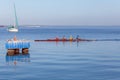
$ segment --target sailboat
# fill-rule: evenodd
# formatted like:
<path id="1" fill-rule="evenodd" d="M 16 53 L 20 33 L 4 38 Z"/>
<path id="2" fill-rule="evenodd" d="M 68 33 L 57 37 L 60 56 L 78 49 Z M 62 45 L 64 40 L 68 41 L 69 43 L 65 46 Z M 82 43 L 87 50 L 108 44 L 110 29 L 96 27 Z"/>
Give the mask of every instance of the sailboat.
<path id="1" fill-rule="evenodd" d="M 8 29 L 9 32 L 18 32 L 18 23 L 16 11 L 15 2 L 14 4 L 14 10 L 15 16 L 14 14 L 15 18 L 15 22 L 13 26 L 9 26 Z"/>

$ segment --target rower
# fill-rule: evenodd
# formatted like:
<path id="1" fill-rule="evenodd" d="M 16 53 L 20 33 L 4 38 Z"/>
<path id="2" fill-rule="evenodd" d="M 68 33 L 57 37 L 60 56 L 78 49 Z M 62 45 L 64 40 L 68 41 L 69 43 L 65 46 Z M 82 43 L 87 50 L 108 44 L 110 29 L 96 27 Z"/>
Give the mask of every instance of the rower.
<path id="1" fill-rule="evenodd" d="M 76 40 L 80 39 L 79 36 L 80 35 L 77 35 Z"/>
<path id="2" fill-rule="evenodd" d="M 59 38 L 57 36 L 55 40 L 58 41 L 59 41 Z"/>
<path id="3" fill-rule="evenodd" d="M 64 35 L 62 39 L 64 42 L 66 39 Z"/>
<path id="4" fill-rule="evenodd" d="M 79 41 L 80 40 L 79 35 L 77 35 L 76 40 L 77 41 Z"/>
<path id="5" fill-rule="evenodd" d="M 72 34 L 69 39 L 70 41 L 74 41 L 73 40 Z"/>

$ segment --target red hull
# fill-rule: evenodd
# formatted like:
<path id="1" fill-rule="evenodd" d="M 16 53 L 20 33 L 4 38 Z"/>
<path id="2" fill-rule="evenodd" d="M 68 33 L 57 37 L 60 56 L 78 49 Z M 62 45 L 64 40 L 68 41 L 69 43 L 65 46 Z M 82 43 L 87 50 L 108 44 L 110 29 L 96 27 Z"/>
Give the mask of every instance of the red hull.
<path id="1" fill-rule="evenodd" d="M 33 40 L 36 42 L 73 42 L 86 41 L 92 41 L 92 40 L 80 39 L 75 39 L 71 40 L 67 39 L 48 39 L 46 40 Z"/>

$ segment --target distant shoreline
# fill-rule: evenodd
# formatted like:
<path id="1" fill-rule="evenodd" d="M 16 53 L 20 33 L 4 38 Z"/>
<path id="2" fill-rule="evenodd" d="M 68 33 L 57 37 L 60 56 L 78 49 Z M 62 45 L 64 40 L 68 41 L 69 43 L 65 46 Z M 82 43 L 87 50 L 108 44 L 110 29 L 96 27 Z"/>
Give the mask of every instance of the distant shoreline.
<path id="1" fill-rule="evenodd" d="M 120 27 L 120 25 L 31 25 L 27 24 L 29 25 L 18 25 L 21 26 L 43 26 L 41 27 L 48 26 L 52 26 L 52 27 L 56 26 L 60 27 L 58 26 L 64 26 L 62 27 L 67 26 L 73 27 L 71 26 L 80 27 L 111 27 L 115 26 L 116 27 Z M 9 25 L 2 25 L 1 23 L 0 27 L 11 26 Z"/>
<path id="2" fill-rule="evenodd" d="M 33 28 L 31 27 L 36 28 L 47 28 L 51 29 L 54 28 L 58 29 L 61 28 L 59 29 L 65 28 L 63 29 L 67 28 L 71 29 L 76 28 L 91 29 L 115 29 L 113 28 L 117 29 L 116 28 L 120 29 L 120 26 L 100 26 L 98 25 L 94 26 L 96 25 L 93 26 L 89 25 L 91 26 L 87 26 L 83 25 L 84 26 L 80 25 L 19 25 L 19 27 L 28 27 Z M 0 25 L 0 28 L 3 28 L 9 26 L 11 25 Z"/>

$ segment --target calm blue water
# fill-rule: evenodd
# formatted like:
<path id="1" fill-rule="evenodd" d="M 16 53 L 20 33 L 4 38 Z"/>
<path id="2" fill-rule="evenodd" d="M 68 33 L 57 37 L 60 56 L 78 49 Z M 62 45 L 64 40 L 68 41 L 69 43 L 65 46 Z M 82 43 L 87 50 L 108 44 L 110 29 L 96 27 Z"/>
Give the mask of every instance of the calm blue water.
<path id="1" fill-rule="evenodd" d="M 45 27 L 46 28 L 38 27 L 30 27 L 32 28 L 26 27 L 20 27 L 19 32 L 15 34 L 16 33 L 10 33 L 6 31 L 6 28 L 0 28 L 0 52 L 1 50 L 0 57 L 0 80 L 51 80 L 120 80 L 120 41 L 103 41 L 83 42 L 78 42 L 80 43 L 74 42 L 64 42 L 66 43 L 61 42 L 55 43 L 57 42 L 49 42 L 51 43 L 45 42 L 35 42 L 32 40 L 38 39 L 42 39 L 55 38 L 56 36 L 61 37 L 65 35 L 68 39 L 70 35 L 73 35 L 73 37 L 76 37 L 76 35 L 80 35 L 81 38 L 90 39 L 120 39 L 120 28 L 118 27 L 106 27 L 108 28 L 100 27 L 101 28 L 95 27 L 91 27 L 93 28 L 87 27 L 79 27 L 73 28 L 75 27 L 69 28 L 58 28 L 60 29 L 53 27 L 49 28 Z M 19 39 L 26 39 L 31 41 L 31 47 L 28 55 L 6 56 L 5 41 L 8 39 L 14 38 L 12 37 L 16 34 Z"/>

